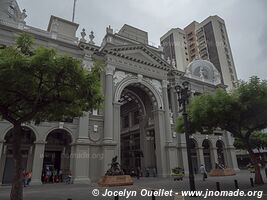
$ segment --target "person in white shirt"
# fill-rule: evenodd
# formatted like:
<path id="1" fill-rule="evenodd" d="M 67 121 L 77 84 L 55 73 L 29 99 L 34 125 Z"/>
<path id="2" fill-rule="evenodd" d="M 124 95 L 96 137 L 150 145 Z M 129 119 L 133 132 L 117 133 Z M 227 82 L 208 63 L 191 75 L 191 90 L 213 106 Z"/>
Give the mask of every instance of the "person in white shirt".
<path id="1" fill-rule="evenodd" d="M 203 180 L 204 182 L 207 177 L 207 172 L 204 165 L 202 163 L 199 170 L 200 172 L 203 176 Z"/>

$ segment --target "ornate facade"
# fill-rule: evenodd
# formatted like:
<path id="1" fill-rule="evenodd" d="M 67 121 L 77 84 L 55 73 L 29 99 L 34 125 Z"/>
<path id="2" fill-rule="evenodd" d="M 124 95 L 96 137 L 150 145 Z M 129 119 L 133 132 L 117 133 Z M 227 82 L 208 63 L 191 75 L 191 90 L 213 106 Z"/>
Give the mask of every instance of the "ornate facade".
<path id="1" fill-rule="evenodd" d="M 36 39 L 36 44 L 57 49 L 61 53 L 67 54 L 83 61 L 84 66 L 90 70 L 93 64 L 92 57 L 96 56 L 105 60 L 106 68 L 101 76 L 102 90 L 104 97 L 103 109 L 85 112 L 84 116 L 63 122 L 43 122 L 37 126 L 31 123 L 24 125 L 23 158 L 24 168 L 33 171 L 32 184 L 41 184 L 43 169 L 49 167 L 57 170 L 61 169 L 65 173 L 72 172 L 75 183 L 87 183 L 98 180 L 108 168 L 112 157 L 117 156 L 123 168 L 126 173 L 140 166 L 142 172 L 163 177 L 169 176 L 172 168 L 179 166 L 183 168 L 188 175 L 187 157 L 184 133 L 175 133 L 175 121 L 180 113 L 174 86 L 186 80 L 191 83 L 191 89 L 195 95 L 208 91 L 213 91 L 219 87 L 224 87 L 219 80 L 218 74 L 214 69 L 213 65 L 204 61 L 195 61 L 189 65 L 186 73 L 178 71 L 172 63 L 163 59 L 163 53 L 162 48 L 156 48 L 147 44 L 147 33 L 125 24 L 119 33 L 114 33 L 112 28 L 108 27 L 101 46 L 95 45 L 93 41 L 94 37 L 92 32 L 87 43 L 85 29 L 81 34 L 81 40 L 76 37 L 77 24 L 76 24 L 52 15 L 47 32 L 27 25 L 18 21 L 2 18 L 0 22 L 0 45 L 14 45 L 15 38 L 18 33 L 27 32 L 31 33 Z M 215 163 L 221 162 L 228 166 L 238 170 L 231 134 L 219 130 L 217 134 L 209 135 L 193 134 L 191 138 L 192 159 L 196 173 L 201 163 L 205 164 L 207 169 L 215 168 Z M 12 154 L 10 143 L 12 125 L 6 121 L 0 121 L 0 183 L 7 184 L 11 181 L 13 165 Z"/>

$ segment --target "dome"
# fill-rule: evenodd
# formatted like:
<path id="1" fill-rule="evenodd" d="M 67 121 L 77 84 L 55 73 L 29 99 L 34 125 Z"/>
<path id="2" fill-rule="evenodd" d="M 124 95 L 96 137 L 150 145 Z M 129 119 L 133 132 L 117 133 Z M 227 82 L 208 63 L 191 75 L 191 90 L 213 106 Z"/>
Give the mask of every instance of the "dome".
<path id="1" fill-rule="evenodd" d="M 195 79 L 210 83 L 216 85 L 221 83 L 221 79 L 220 74 L 218 71 L 212 63 L 206 60 L 198 59 L 197 59 L 189 63 L 189 64 L 186 69 L 185 76 Z"/>

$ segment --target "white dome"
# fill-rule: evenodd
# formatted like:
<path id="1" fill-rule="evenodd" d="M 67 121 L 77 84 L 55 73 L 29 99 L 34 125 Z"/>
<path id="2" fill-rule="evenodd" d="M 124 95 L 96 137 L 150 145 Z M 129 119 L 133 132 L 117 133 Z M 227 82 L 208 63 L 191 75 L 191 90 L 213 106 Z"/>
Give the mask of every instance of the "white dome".
<path id="1" fill-rule="evenodd" d="M 212 63 L 206 60 L 198 59 L 197 59 L 193 61 L 187 66 L 185 76 L 195 79 L 200 80 L 206 82 L 212 83 L 212 84 L 216 85 L 221 83 L 221 79 L 220 75 L 218 71 Z"/>

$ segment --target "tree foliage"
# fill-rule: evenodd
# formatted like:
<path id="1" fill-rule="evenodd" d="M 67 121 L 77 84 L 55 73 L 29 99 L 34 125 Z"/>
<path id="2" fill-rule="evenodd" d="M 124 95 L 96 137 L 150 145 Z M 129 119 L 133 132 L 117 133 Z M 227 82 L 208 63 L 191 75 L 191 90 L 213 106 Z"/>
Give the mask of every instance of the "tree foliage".
<path id="1" fill-rule="evenodd" d="M 252 148 L 254 149 L 258 149 L 259 153 L 261 151 L 259 150 L 266 148 L 267 146 L 267 133 L 259 131 L 255 132 L 253 132 L 250 137 L 249 142 Z M 237 149 L 241 149 L 246 150 L 247 148 L 245 143 L 239 138 L 235 138 L 234 145 Z"/>
<path id="2" fill-rule="evenodd" d="M 49 49 L 41 47 L 33 50 L 27 45 L 31 45 L 31 37 L 23 35 L 16 40 L 19 42 L 17 47 L 8 47 L 0 51 L 0 89 L 1 93 L 0 100 L 0 110 L 3 118 L 13 123 L 16 122 L 22 123 L 30 121 L 40 122 L 46 120 L 60 120 L 64 117 L 76 117 L 82 115 L 82 112 L 90 109 L 99 107 L 102 100 L 102 96 L 100 92 L 99 71 L 99 63 L 93 68 L 91 72 L 82 67 L 80 61 L 71 57 L 64 55 L 58 55 L 54 49 Z"/>

